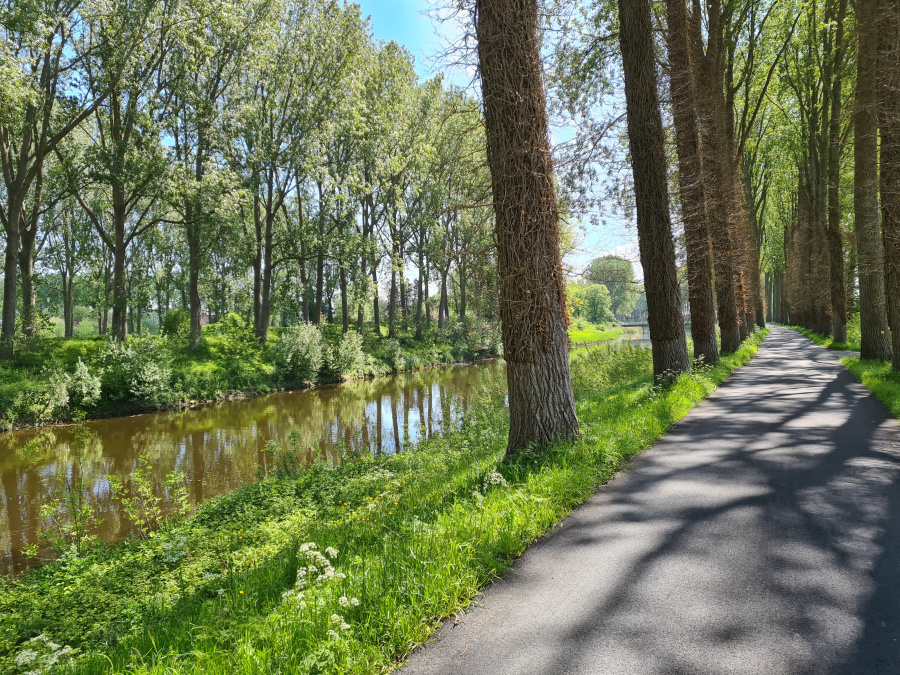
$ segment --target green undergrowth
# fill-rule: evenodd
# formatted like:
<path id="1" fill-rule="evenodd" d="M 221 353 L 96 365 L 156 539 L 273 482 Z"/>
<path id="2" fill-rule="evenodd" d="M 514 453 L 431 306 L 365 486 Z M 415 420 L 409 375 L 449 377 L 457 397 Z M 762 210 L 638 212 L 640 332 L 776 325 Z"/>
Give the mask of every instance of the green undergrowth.
<path id="1" fill-rule="evenodd" d="M 261 344 L 244 318 L 230 313 L 214 324 L 204 326 L 201 344 L 196 348 L 189 347 L 189 317 L 179 309 L 166 314 L 161 335 L 132 336 L 124 346 L 105 337 L 63 338 L 42 335 L 18 345 L 14 361 L 0 361 L 0 430 L 74 420 L 77 412 L 91 419 L 140 412 L 204 401 L 212 401 L 411 370 L 496 356 L 501 352 L 498 324 L 475 316 L 423 331 L 417 338 L 414 328 L 398 326 L 394 339 L 369 329 L 360 338 L 354 329 L 345 335 L 337 324 L 269 329 L 267 344 Z"/>
<path id="2" fill-rule="evenodd" d="M 891 363 L 887 362 L 867 360 L 863 361 L 857 358 L 846 358 L 841 360 L 854 376 L 878 398 L 887 405 L 894 415 L 900 417 L 900 373 L 892 371 Z"/>
<path id="3" fill-rule="evenodd" d="M 191 517 L 169 522 L 151 539 L 95 548 L 82 557 L 69 556 L 16 578 L 0 580 L 0 673 L 38 672 L 52 658 L 77 673 L 206 674 L 259 673 L 384 673 L 427 638 L 442 619 L 468 604 L 481 587 L 505 571 L 530 543 L 542 536 L 636 454 L 648 446 L 755 353 L 766 331 L 752 335 L 740 350 L 665 387 L 653 386 L 650 350 L 633 347 L 589 352 L 573 361 L 582 434 L 578 440 L 518 454 L 512 462 L 502 463 L 509 420 L 502 389 L 486 387 L 458 430 L 429 440 L 402 454 L 348 458 L 342 465 L 317 464 L 299 473 L 287 471 L 203 504 Z"/>

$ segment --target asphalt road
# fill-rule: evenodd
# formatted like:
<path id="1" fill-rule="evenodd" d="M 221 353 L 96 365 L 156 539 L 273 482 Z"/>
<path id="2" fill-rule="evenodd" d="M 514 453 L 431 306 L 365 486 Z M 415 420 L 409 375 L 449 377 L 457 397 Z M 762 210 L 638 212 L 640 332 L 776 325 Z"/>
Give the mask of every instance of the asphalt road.
<path id="1" fill-rule="evenodd" d="M 789 329 L 774 327 L 755 358 L 565 521 L 562 526 L 529 549 L 504 578 L 489 586 L 468 611 L 444 623 L 433 642 L 411 655 L 401 675 L 760 674 L 899 675 L 900 666 L 900 424 L 830 353 Z"/>

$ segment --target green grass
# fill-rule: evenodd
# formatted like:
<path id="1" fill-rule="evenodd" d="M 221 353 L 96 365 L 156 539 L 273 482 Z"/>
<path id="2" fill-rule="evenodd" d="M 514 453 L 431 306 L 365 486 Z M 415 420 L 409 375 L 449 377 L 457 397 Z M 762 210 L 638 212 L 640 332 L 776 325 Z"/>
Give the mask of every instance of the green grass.
<path id="1" fill-rule="evenodd" d="M 579 328 L 574 323 L 569 326 L 569 333 L 570 341 L 573 345 L 588 344 L 616 339 L 630 330 L 624 327 L 615 327 L 609 328 L 602 326 L 598 326 L 585 322 L 578 322 L 583 327 Z"/>
<path id="2" fill-rule="evenodd" d="M 890 409 L 896 416 L 900 417 L 900 373 L 894 372 L 889 362 L 867 360 L 863 361 L 857 358 L 844 358 L 842 362 L 857 378 L 866 387 Z"/>
<path id="3" fill-rule="evenodd" d="M 767 331 L 759 331 L 739 351 L 664 388 L 653 385 L 649 350 L 595 351 L 572 363 L 596 375 L 596 388 L 583 387 L 576 397 L 582 432 L 579 441 L 521 454 L 510 464 L 502 464 L 508 421 L 502 389 L 486 389 L 460 429 L 396 456 L 360 457 L 336 467 L 318 463 L 305 472 L 268 479 L 205 503 L 187 520 L 169 523 L 152 539 L 98 547 L 83 558 L 68 557 L 13 579 L 0 580 L 0 672 L 21 673 L 35 669 L 35 661 L 16 666 L 23 652 L 49 653 L 46 639 L 75 649 L 74 672 L 85 673 L 384 673 L 426 639 L 443 618 L 467 605 L 481 587 L 505 571 L 514 559 L 647 446 L 753 355 Z M 303 546 L 310 543 L 339 551 L 327 565 Z M 298 570 L 312 563 L 319 571 L 302 573 L 302 600 L 296 597 Z"/>

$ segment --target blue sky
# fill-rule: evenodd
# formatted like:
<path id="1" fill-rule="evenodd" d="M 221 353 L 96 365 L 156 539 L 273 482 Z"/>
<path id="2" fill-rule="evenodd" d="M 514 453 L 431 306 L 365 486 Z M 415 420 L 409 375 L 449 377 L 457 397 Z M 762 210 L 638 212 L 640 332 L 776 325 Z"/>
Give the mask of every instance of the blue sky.
<path id="1" fill-rule="evenodd" d="M 416 58 L 416 68 L 421 77 L 432 75 L 435 69 L 430 61 L 432 56 L 439 51 L 439 39 L 435 32 L 434 22 L 424 13 L 429 5 L 421 0 L 355 0 L 361 7 L 363 16 L 371 15 L 370 23 L 375 38 L 388 41 L 393 40 L 407 47 Z"/>
<path id="2" fill-rule="evenodd" d="M 415 57 L 417 71 L 421 77 L 429 77 L 442 67 L 435 61 L 442 48 L 442 40 L 437 31 L 444 33 L 453 29 L 449 23 L 437 25 L 426 12 L 430 5 L 426 0 L 354 0 L 360 5 L 363 16 L 371 15 L 370 26 L 376 39 L 393 40 L 407 47 Z M 635 263 L 637 277 L 642 278 L 637 252 L 637 242 L 633 227 L 628 229 L 620 218 L 607 218 L 607 226 L 585 225 L 583 239 L 577 249 L 568 256 L 566 262 L 576 273 L 584 268 L 593 258 L 609 253 L 624 257 Z M 465 86 L 470 82 L 465 72 L 447 73 L 452 82 Z"/>

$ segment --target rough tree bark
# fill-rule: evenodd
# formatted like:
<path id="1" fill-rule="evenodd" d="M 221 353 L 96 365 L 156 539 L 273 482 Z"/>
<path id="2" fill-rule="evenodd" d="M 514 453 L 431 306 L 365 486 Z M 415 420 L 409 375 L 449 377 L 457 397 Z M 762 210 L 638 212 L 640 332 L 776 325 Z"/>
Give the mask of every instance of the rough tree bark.
<path id="1" fill-rule="evenodd" d="M 900 45 L 897 40 L 900 30 L 900 0 L 888 0 L 883 3 L 879 34 L 879 69 L 881 76 L 880 116 L 881 138 L 881 191 L 883 240 L 888 321 L 892 336 L 893 371 L 900 372 Z"/>
<path id="2" fill-rule="evenodd" d="M 553 176 L 544 90 L 542 81 L 537 0 L 476 0 L 475 20 L 484 108 L 488 163 L 491 175 L 498 259 L 500 320 L 507 369 L 510 427 L 507 454 L 512 453 L 534 443 L 542 444 L 576 436 L 579 429 L 571 383 L 564 285 L 559 246 L 559 219 Z"/>
<path id="3" fill-rule="evenodd" d="M 839 194 L 840 182 L 842 75 L 843 58 L 845 50 L 843 26 L 846 15 L 847 0 L 840 0 L 838 8 L 833 55 L 830 66 L 831 80 L 829 93 L 831 97 L 828 137 L 828 241 L 832 314 L 832 332 L 835 342 L 847 342 L 847 315 L 844 274 L 843 245 L 840 218 L 840 198 Z"/>
<path id="4" fill-rule="evenodd" d="M 654 375 L 657 380 L 670 379 L 690 370 L 678 285 L 669 209 L 664 136 L 658 98 L 656 68 L 653 49 L 653 35 L 649 0 L 619 0 L 620 44 L 622 53 L 631 162 L 633 171 L 640 255 L 643 268 L 653 360 Z"/>
<path id="5" fill-rule="evenodd" d="M 858 36 L 857 85 L 854 115 L 854 202 L 857 245 L 861 328 L 861 359 L 889 360 L 891 356 L 887 319 L 883 269 L 882 246 L 879 224 L 878 201 L 877 130 L 876 110 L 877 104 L 878 0 L 858 0 L 856 7 Z"/>
<path id="6" fill-rule="evenodd" d="M 678 162 L 678 178 L 685 235 L 691 327 L 695 358 L 702 358 L 705 363 L 715 363 L 719 358 L 715 322 L 715 301 L 713 292 L 709 234 L 706 212 L 706 197 L 701 175 L 701 163 L 696 115 L 696 97 L 692 77 L 688 43 L 688 19 L 685 0 L 667 0 L 668 48 L 670 72 L 670 85 Z"/>
<path id="7" fill-rule="evenodd" d="M 694 0 L 689 23 L 692 64 L 697 91 L 697 109 L 701 140 L 703 185 L 707 186 L 707 212 L 713 251 L 716 299 L 722 352 L 736 351 L 741 343 L 738 312 L 738 303 L 733 282 L 735 266 L 730 219 L 731 187 L 724 178 L 727 174 L 727 160 L 723 163 L 725 136 L 724 89 L 722 45 L 724 41 L 720 0 L 710 0 L 708 11 L 709 21 L 706 30 L 708 45 L 705 55 L 702 47 L 704 30 L 701 21 L 699 0 Z"/>

